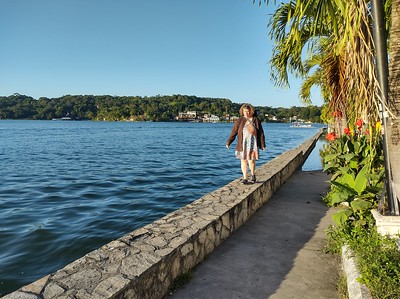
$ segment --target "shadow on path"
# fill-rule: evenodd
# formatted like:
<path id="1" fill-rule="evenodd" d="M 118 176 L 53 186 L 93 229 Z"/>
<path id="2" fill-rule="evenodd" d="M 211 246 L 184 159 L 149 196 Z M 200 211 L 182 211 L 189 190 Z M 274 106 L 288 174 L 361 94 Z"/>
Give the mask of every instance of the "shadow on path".
<path id="1" fill-rule="evenodd" d="M 242 226 L 226 240 L 205 260 L 194 270 L 192 280 L 184 287 L 168 297 L 173 299 L 186 298 L 196 299 L 201 298 L 244 298 L 248 299 L 257 298 L 273 298 L 277 299 L 298 298 L 339 298 L 336 291 L 337 271 L 337 266 L 333 256 L 322 253 L 325 242 L 324 230 L 330 225 L 333 210 L 329 210 L 321 201 L 322 196 L 329 190 L 329 176 L 319 171 L 311 172 L 297 172 L 282 186 L 270 200 L 253 215 L 251 219 Z"/>

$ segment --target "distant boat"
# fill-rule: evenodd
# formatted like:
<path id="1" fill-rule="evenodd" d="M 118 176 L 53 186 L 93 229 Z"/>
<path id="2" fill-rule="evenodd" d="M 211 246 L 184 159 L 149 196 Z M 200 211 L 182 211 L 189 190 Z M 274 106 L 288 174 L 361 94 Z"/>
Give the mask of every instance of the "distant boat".
<path id="1" fill-rule="evenodd" d="M 312 128 L 312 124 L 311 123 L 297 122 L 293 122 L 290 126 L 290 127 L 297 128 Z"/>
<path id="2" fill-rule="evenodd" d="M 66 117 L 58 118 L 53 118 L 52 121 L 69 121 L 74 120 L 73 118 L 65 116 Z"/>

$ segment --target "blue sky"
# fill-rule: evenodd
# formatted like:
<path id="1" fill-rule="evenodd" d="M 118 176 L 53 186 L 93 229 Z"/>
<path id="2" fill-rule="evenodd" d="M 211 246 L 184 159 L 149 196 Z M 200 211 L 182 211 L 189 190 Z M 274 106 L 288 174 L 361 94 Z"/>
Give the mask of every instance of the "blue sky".
<path id="1" fill-rule="evenodd" d="M 61 0 L 0 0 L 0 95 L 5 96 L 18 93 L 35 97 L 58 97 L 69 94 L 113 95 L 147 96 L 181 94 L 203 97 L 227 98 L 237 103 L 248 102 L 258 106 L 286 107 L 303 105 L 298 98 L 299 82 L 292 80 L 290 90 L 279 89 L 270 82 L 269 62 L 273 43 L 269 40 L 267 24 L 273 7 L 253 5 L 252 0 Z M 314 105 L 322 105 L 319 95 L 315 90 L 312 98 Z"/>

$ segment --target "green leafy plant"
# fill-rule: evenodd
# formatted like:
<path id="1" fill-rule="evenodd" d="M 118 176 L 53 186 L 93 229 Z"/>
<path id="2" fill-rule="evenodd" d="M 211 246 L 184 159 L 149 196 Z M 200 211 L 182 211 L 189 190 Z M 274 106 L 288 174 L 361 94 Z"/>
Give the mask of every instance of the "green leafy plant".
<path id="1" fill-rule="evenodd" d="M 324 199 L 329 206 L 339 206 L 339 211 L 332 216 L 337 226 L 331 226 L 326 232 L 328 237 L 325 251 L 338 254 L 344 244 L 348 244 L 355 254 L 357 263 L 361 274 L 360 282 L 366 285 L 374 298 L 400 298 L 400 251 L 394 240 L 388 237 L 383 237 L 377 233 L 370 210 L 378 204 L 378 199 L 383 187 L 384 177 L 382 143 L 379 126 L 374 127 L 370 126 L 367 131 L 361 120 L 357 120 L 355 131 L 347 128 L 341 137 L 331 133 L 327 138 L 329 142 L 321 153 L 325 171 L 331 174 L 331 189 Z"/>
<path id="2" fill-rule="evenodd" d="M 366 230 L 362 230 L 357 239 L 352 239 L 349 244 L 355 253 L 360 271 L 361 275 L 360 282 L 366 285 L 371 292 L 373 298 L 400 298 L 400 271 L 399 267 L 400 261 L 400 253 L 399 249 L 396 245 L 395 240 L 386 236 L 384 237 L 377 233 L 376 228 Z"/>
<path id="3" fill-rule="evenodd" d="M 331 190 L 324 199 L 329 206 L 340 206 L 339 211 L 332 217 L 336 224 L 342 224 L 349 221 L 354 227 L 370 225 L 373 221 L 370 210 L 377 205 L 379 195 L 382 190 L 384 179 L 382 144 L 379 127 L 374 128 L 370 125 L 368 130 L 362 131 L 363 124 L 362 120 L 357 120 L 357 130 L 345 129 L 345 134 L 337 136 L 333 133 L 327 135 L 329 142 L 320 153 L 323 161 L 325 171 L 331 174 Z"/>
<path id="4" fill-rule="evenodd" d="M 327 236 L 327 243 L 325 248 L 325 252 L 329 252 L 335 254 L 340 254 L 343 245 L 348 244 L 356 256 L 357 265 L 361 275 L 359 281 L 367 286 L 373 298 L 383 299 L 389 298 L 391 299 L 400 298 L 400 271 L 399 267 L 400 261 L 400 250 L 394 239 L 385 236 L 381 236 L 377 231 L 375 226 L 367 228 L 365 227 L 355 227 L 348 223 L 338 226 L 331 226 L 326 230 Z"/>

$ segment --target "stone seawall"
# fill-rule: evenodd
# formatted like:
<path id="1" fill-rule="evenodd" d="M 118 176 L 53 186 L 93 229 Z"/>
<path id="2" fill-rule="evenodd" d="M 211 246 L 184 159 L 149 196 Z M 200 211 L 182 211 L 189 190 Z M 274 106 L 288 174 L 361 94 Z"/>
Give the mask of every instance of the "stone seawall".
<path id="1" fill-rule="evenodd" d="M 280 155 L 257 169 L 257 183 L 250 185 L 240 184 L 238 179 L 214 191 L 150 224 L 138 229 L 91 252 L 54 273 L 48 275 L 2 298 L 4 299 L 69 298 L 103 299 L 108 298 L 148 298 L 155 299 L 164 297 L 175 279 L 197 265 L 234 231 L 251 217 L 255 211 L 263 205 L 295 171 L 300 168 L 314 147 L 322 132 L 322 130 L 301 145 Z"/>

